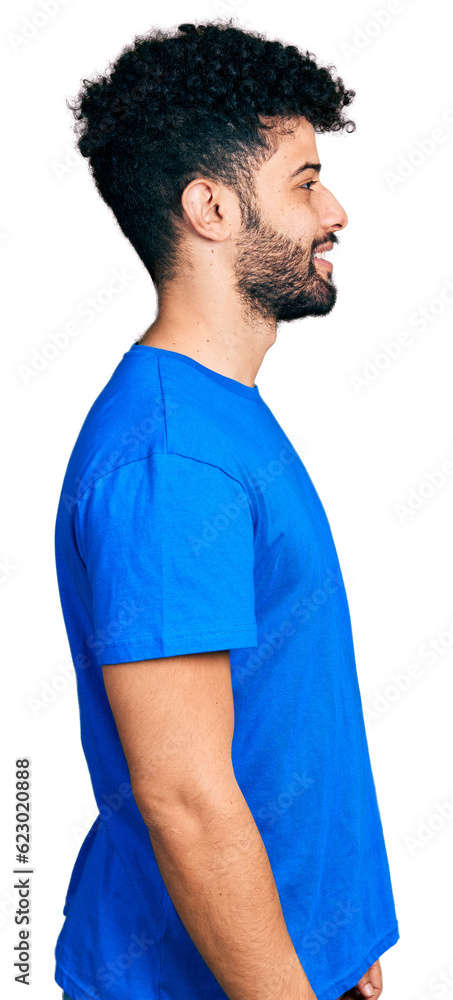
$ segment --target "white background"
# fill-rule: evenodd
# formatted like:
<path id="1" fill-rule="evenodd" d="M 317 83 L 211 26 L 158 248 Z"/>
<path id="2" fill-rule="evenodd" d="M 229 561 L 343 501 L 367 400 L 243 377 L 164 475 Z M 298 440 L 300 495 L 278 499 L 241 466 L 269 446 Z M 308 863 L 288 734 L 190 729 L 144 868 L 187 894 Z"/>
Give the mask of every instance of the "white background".
<path id="1" fill-rule="evenodd" d="M 328 1 L 296 5 L 248 0 L 222 7 L 213 2 L 165 3 L 165 16 L 145 0 L 70 0 L 44 21 L 40 0 L 4 4 L 0 46 L 2 71 L 0 260 L 4 277 L 1 381 L 3 456 L 0 605 L 4 616 L 2 686 L 2 867 L 0 877 L 0 940 L 4 994 L 10 1000 L 25 994 L 14 980 L 14 785 L 15 757 L 31 758 L 33 818 L 32 971 L 28 1000 L 58 1000 L 62 993 L 54 980 L 54 946 L 63 921 L 64 896 L 77 851 L 97 812 L 80 740 L 77 697 L 57 586 L 53 548 L 56 507 L 69 454 L 86 413 L 123 354 L 155 318 L 156 296 L 149 276 L 93 186 L 86 161 L 74 151 L 73 119 L 64 102 L 77 94 L 82 79 L 104 70 L 126 44 L 155 27 L 236 15 L 238 25 L 311 51 L 323 65 L 332 64 L 357 96 L 347 113 L 357 122 L 357 132 L 317 136 L 324 181 L 345 208 L 350 221 L 332 255 L 339 299 L 331 315 L 280 325 L 256 378 L 261 394 L 300 453 L 327 511 L 346 583 L 369 746 L 387 846 L 401 940 L 382 957 L 385 1000 L 418 1000 L 453 996 L 451 847 L 453 820 L 439 818 L 439 808 L 453 815 L 451 752 L 453 605 L 452 474 L 430 490 L 427 476 L 453 460 L 451 327 L 453 314 L 452 203 L 453 89 L 451 75 L 451 10 L 447 0 L 402 0 L 384 14 L 390 4 Z M 77 310 L 90 294 L 102 297 L 114 269 L 125 270 L 131 281 L 87 323 Z M 24 372 L 52 337 L 76 319 L 81 331 L 37 373 L 25 379 Z M 384 347 L 404 331 L 412 338 L 386 366 Z M 378 355 L 375 377 L 358 390 L 352 380 Z M 422 655 L 430 642 L 441 642 L 431 659 Z M 425 309 L 425 328 L 414 323 Z"/>

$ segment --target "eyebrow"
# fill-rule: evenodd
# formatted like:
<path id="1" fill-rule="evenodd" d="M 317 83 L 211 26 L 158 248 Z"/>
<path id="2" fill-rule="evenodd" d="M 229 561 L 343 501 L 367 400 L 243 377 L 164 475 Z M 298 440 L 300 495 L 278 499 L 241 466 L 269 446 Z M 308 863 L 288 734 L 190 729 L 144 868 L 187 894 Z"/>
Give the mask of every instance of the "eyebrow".
<path id="1" fill-rule="evenodd" d="M 289 175 L 288 179 L 290 180 L 307 170 L 313 170 L 319 173 L 321 169 L 321 163 L 314 163 L 306 162 Z"/>

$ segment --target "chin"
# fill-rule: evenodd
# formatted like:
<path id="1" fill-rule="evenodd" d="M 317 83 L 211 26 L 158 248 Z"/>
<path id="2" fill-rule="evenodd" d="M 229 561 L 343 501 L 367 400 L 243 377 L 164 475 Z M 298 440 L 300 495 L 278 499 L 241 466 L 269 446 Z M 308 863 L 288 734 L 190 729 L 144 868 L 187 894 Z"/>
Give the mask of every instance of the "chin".
<path id="1" fill-rule="evenodd" d="M 303 318 L 310 316 L 321 316 L 329 314 L 336 302 L 337 294 L 337 290 L 335 286 L 331 285 L 328 290 L 329 294 L 315 297 L 308 301 L 305 299 L 299 301 L 295 300 L 291 302 L 283 302 L 277 307 L 275 316 L 277 320 L 288 321 Z"/>

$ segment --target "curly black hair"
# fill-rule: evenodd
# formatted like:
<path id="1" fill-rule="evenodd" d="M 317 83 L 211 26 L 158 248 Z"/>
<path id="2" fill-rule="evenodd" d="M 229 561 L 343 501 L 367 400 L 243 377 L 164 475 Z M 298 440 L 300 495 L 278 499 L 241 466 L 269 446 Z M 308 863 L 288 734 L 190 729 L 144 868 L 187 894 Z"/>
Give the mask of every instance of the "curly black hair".
<path id="1" fill-rule="evenodd" d="M 318 67 L 313 54 L 234 26 L 232 17 L 224 23 L 180 24 L 176 31 L 157 29 L 135 38 L 131 46 L 125 46 L 107 74 L 90 81 L 85 79 L 74 103 L 65 102 L 76 118 L 77 149 L 88 159 L 97 190 L 112 211 L 120 227 L 140 257 L 158 290 L 175 276 L 179 260 L 181 230 L 177 222 L 183 218 L 182 192 L 191 179 L 206 176 L 230 186 L 239 196 L 243 220 L 254 196 L 253 172 L 275 151 L 275 135 L 294 128 L 296 116 L 304 117 L 317 132 L 355 130 L 355 122 L 343 117 L 343 109 L 352 102 L 356 91 L 345 89 L 342 79 L 331 76 L 332 66 Z M 266 125 L 260 116 L 273 119 Z"/>

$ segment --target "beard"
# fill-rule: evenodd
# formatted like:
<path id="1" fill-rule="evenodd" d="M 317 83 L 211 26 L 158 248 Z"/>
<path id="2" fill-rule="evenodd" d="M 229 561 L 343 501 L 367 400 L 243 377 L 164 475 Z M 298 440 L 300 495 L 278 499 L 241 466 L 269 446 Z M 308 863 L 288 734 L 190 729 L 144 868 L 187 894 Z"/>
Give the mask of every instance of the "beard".
<path id="1" fill-rule="evenodd" d="M 304 317 L 325 315 L 331 311 L 336 301 L 337 290 L 332 280 L 330 271 L 325 272 L 325 277 L 319 272 L 312 258 L 313 246 L 307 248 L 279 232 L 263 221 L 259 209 L 248 199 L 242 205 L 242 227 L 236 242 L 237 254 L 234 263 L 235 289 L 247 313 L 251 318 L 258 314 L 262 318 L 289 321 Z M 332 233 L 322 242 L 338 242 L 336 235 Z"/>

